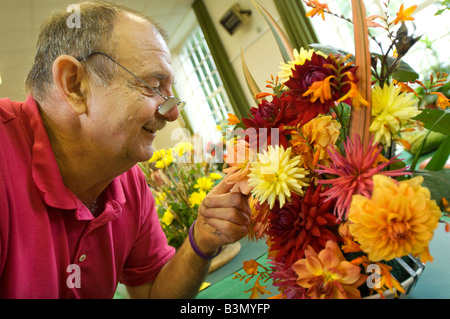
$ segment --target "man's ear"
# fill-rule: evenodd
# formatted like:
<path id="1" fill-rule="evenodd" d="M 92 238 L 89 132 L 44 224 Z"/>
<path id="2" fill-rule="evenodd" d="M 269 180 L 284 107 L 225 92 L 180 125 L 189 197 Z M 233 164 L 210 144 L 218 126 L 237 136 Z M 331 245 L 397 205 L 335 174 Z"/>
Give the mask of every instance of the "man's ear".
<path id="1" fill-rule="evenodd" d="M 79 61 L 73 57 L 68 55 L 60 55 L 53 63 L 52 72 L 54 83 L 62 97 L 71 107 L 74 112 L 81 115 L 87 112 L 86 95 L 85 87 L 87 83 L 87 73 Z"/>

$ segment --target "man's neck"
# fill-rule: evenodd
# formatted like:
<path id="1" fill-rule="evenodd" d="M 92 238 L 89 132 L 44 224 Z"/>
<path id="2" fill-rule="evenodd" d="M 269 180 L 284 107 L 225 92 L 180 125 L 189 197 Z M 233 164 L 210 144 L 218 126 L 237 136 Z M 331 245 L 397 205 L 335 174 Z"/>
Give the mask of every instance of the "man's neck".
<path id="1" fill-rule="evenodd" d="M 131 167 L 117 168 L 121 166 L 116 163 L 107 155 L 98 154 L 98 150 L 92 148 L 86 138 L 79 135 L 79 130 L 75 129 L 71 130 L 69 125 L 63 126 L 56 122 L 49 119 L 46 115 L 41 113 L 58 166 L 64 183 L 85 205 L 95 215 L 103 208 L 103 204 L 100 199 L 100 195 L 115 177 L 119 175 Z"/>

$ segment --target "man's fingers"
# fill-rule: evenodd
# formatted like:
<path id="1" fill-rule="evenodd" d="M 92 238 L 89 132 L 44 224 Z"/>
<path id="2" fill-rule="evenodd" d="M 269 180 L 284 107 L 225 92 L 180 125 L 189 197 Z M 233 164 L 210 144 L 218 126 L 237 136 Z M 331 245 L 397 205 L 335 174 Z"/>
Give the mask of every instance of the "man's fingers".
<path id="1" fill-rule="evenodd" d="M 248 225 L 250 222 L 250 215 L 237 208 L 210 208 L 203 211 L 201 215 L 205 220 L 214 219 L 218 219 L 231 222 L 235 224 L 242 225 Z"/>
<path id="2" fill-rule="evenodd" d="M 237 192 L 235 193 L 231 193 L 223 194 L 212 196 L 209 193 L 202 202 L 202 205 L 207 208 L 216 208 L 220 207 L 224 208 L 231 207 L 237 208 L 248 214 L 252 213 L 248 204 L 248 197 Z"/>
<path id="3" fill-rule="evenodd" d="M 229 180 L 231 175 L 226 175 L 223 180 L 218 183 L 208 194 L 216 195 L 221 194 L 227 194 L 233 188 L 234 184 L 235 183 L 229 183 L 228 180 Z"/>

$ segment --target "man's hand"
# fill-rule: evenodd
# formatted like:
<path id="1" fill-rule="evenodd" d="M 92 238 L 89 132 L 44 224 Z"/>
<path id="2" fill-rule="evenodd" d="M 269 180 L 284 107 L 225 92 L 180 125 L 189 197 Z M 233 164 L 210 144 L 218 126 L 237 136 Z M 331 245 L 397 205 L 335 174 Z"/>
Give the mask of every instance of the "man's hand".
<path id="1" fill-rule="evenodd" d="M 199 208 L 197 221 L 194 227 L 195 241 L 200 250 L 206 254 L 212 255 L 220 247 L 237 241 L 246 235 L 250 221 L 251 210 L 248 201 L 248 196 L 236 191 L 230 192 L 235 183 L 227 183 L 227 175 L 221 182 L 212 189 L 204 199 Z"/>
<path id="2" fill-rule="evenodd" d="M 199 249 L 205 254 L 212 255 L 222 246 L 237 241 L 247 234 L 251 213 L 247 195 L 243 195 L 239 186 L 232 189 L 237 184 L 229 180 L 229 175 L 215 187 L 206 196 L 199 208 L 197 221 L 194 226 L 194 239 Z M 210 261 L 199 257 L 193 250 L 188 238 L 177 251 L 173 259 L 168 262 L 160 271 L 154 281 L 137 287 L 126 287 L 133 298 L 192 298 L 198 291 L 200 285 L 206 277 Z"/>

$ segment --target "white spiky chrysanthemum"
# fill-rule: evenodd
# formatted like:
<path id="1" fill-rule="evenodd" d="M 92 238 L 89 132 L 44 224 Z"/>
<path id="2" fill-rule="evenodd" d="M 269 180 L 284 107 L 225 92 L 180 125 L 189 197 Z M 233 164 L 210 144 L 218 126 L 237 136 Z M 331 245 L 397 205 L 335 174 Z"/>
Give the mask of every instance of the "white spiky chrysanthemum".
<path id="1" fill-rule="evenodd" d="M 271 210 L 273 207 L 277 198 L 281 208 L 284 204 L 291 195 L 291 191 L 296 193 L 301 196 L 304 194 L 303 187 L 308 186 L 308 180 L 307 176 L 309 172 L 300 166 L 301 162 L 300 156 L 291 158 L 291 153 L 292 149 L 290 147 L 286 149 L 277 145 L 275 147 L 269 146 L 267 151 L 258 154 L 258 161 L 251 163 L 251 172 L 249 175 L 249 185 L 253 187 L 252 194 L 258 199 L 261 204 L 267 200 Z"/>

